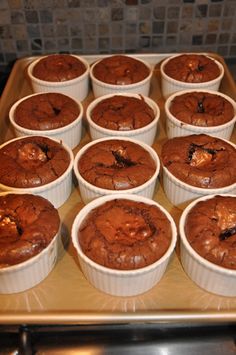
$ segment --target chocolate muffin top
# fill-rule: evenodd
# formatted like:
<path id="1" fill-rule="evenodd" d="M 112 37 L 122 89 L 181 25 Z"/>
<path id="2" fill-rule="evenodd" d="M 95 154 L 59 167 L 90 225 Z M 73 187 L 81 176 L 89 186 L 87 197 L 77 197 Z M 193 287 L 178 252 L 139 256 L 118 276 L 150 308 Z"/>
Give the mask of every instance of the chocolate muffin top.
<path id="1" fill-rule="evenodd" d="M 61 82 L 70 80 L 78 77 L 85 73 L 86 69 L 85 64 L 80 60 L 76 57 L 69 54 L 51 54 L 39 60 L 34 67 L 32 73 L 36 78 L 47 81 L 54 82 Z"/>
<path id="2" fill-rule="evenodd" d="M 14 112 L 14 121 L 19 125 L 25 128 L 35 130 L 51 130 L 66 126 L 75 120 L 79 116 L 80 110 L 78 104 L 71 98 L 65 95 L 58 93 L 44 93 L 31 96 L 20 102 L 17 106 Z"/>
<path id="3" fill-rule="evenodd" d="M 137 59 L 124 55 L 114 55 L 101 59 L 93 68 L 93 74 L 95 78 L 101 81 L 109 84 L 118 85 L 127 85 L 139 82 L 145 79 L 150 74 L 150 70 L 144 63 Z"/>
<path id="4" fill-rule="evenodd" d="M 171 224 L 165 215 L 157 206 L 148 204 L 141 202 L 137 202 L 124 199 L 116 199 L 105 203 L 92 210 L 82 223 L 78 232 L 78 237 L 81 248 L 88 257 L 97 263 L 110 268 L 122 270 L 138 269 L 144 267 L 153 263 L 162 257 L 167 250 L 170 244 L 172 236 Z"/>
<path id="5" fill-rule="evenodd" d="M 130 141 L 123 140 L 109 139 L 95 144 L 91 146 L 83 153 L 78 162 L 78 168 L 79 172 L 84 179 L 95 186 L 111 190 L 124 190 L 140 186 L 150 179 L 154 174 L 157 168 L 155 163 L 149 152 L 140 145 Z"/>
<path id="6" fill-rule="evenodd" d="M 166 63 L 164 67 L 164 71 L 167 75 L 176 80 L 184 82 L 193 83 L 201 83 L 213 80 L 217 78 L 220 74 L 220 70 L 218 65 L 216 64 L 214 60 L 207 56 L 198 54 L 181 54 L 183 55 L 176 56 L 172 58 Z"/>
<path id="7" fill-rule="evenodd" d="M 162 147 L 161 158 L 163 165 L 178 179 L 190 185 L 202 188 L 221 188 L 232 184 L 236 182 L 236 150 L 234 146 L 225 141 L 218 138 L 202 134 L 182 137 L 177 137 L 167 140 Z"/>
<path id="8" fill-rule="evenodd" d="M 226 268 L 236 269 L 236 197 L 226 196 L 221 195 L 203 201 L 199 201 L 190 211 L 187 216 L 185 224 L 185 233 L 188 240 L 193 249 L 204 258 L 211 262 Z"/>
<path id="9" fill-rule="evenodd" d="M 60 221 L 58 212 L 48 200 L 40 196 L 29 194 L 18 194 L 10 193 L 0 197 L 0 268 L 6 267 L 20 263 L 27 260 L 36 255 L 46 248 L 59 231 Z"/>
<path id="10" fill-rule="evenodd" d="M 174 97 L 170 104 L 169 110 L 174 117 L 183 122 L 197 126 L 202 126 L 208 127 L 221 125 L 228 122 L 233 119 L 235 115 L 234 108 L 232 104 L 226 99 L 222 96 L 215 94 L 204 92 L 191 92 L 179 95 Z"/>
<path id="11" fill-rule="evenodd" d="M 48 138 L 39 136 L 28 136 L 16 140 L 10 141 L 5 145 L 0 148 L 0 183 L 10 187 L 21 188 L 29 188 L 44 185 L 57 179 L 66 171 L 70 163 L 70 158 L 69 154 L 62 144 Z"/>
<path id="12" fill-rule="evenodd" d="M 114 95 L 99 102 L 93 109 L 90 115 L 92 120 L 98 125 L 104 128 L 114 130 L 121 131 L 125 131 L 137 129 L 141 128 L 149 124 L 154 120 L 155 116 L 154 110 L 147 104 L 140 94 L 140 98 L 127 96 L 118 95 Z"/>

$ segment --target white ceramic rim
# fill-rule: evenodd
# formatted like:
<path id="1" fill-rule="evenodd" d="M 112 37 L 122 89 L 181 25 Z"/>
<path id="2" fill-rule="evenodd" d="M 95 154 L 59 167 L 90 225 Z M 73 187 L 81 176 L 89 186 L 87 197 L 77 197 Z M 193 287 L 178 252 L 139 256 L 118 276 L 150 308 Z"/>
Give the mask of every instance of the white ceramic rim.
<path id="1" fill-rule="evenodd" d="M 211 90 L 197 89 L 191 89 L 187 90 L 182 90 L 174 93 L 169 96 L 165 102 L 164 106 L 166 115 L 167 115 L 169 120 L 173 122 L 176 126 L 185 128 L 194 132 L 199 132 L 203 133 L 207 131 L 210 134 L 227 128 L 235 123 L 236 119 L 236 103 L 233 99 L 226 95 L 218 91 Z M 195 92 L 208 93 L 225 98 L 227 101 L 231 103 L 234 109 L 234 117 L 229 121 L 223 124 L 215 126 L 199 126 L 187 123 L 182 121 L 178 119 L 171 113 L 169 109 L 172 101 L 176 98 L 174 97 L 180 96 L 187 93 L 192 93 L 190 92 Z"/>
<path id="2" fill-rule="evenodd" d="M 184 52 L 179 54 L 167 57 L 168 58 L 164 59 L 160 66 L 161 75 L 168 81 L 179 86 L 180 85 L 187 89 L 188 87 L 195 88 L 203 88 L 206 86 L 212 85 L 216 83 L 222 79 L 224 74 L 224 68 L 222 64 L 217 60 L 210 56 L 203 53 L 193 53 L 189 52 L 189 53 Z M 200 83 L 189 83 L 181 81 L 174 79 L 166 74 L 164 70 L 164 68 L 168 61 L 169 61 L 174 58 L 182 56 L 183 55 L 203 55 L 208 58 L 214 61 L 218 66 L 220 70 L 220 75 L 216 78 L 215 79 Z"/>
<path id="3" fill-rule="evenodd" d="M 9 117 L 10 121 L 14 128 L 15 128 L 19 131 L 20 131 L 26 135 L 32 135 L 37 134 L 41 131 L 43 135 L 53 135 L 62 133 L 71 129 L 78 124 L 79 121 L 82 120 L 83 114 L 84 112 L 83 107 L 80 101 L 73 98 L 68 95 L 60 93 L 54 93 L 56 94 L 65 96 L 76 102 L 79 108 L 79 114 L 76 119 L 67 125 L 54 129 L 47 130 L 33 129 L 29 129 L 16 123 L 14 118 L 14 114 L 16 109 L 20 103 L 30 98 L 31 97 L 39 95 L 47 95 L 55 92 L 43 92 L 39 93 L 39 92 L 24 97 L 15 102 L 11 107 L 9 113 Z"/>
<path id="4" fill-rule="evenodd" d="M 191 256 L 200 264 L 203 265 L 207 268 L 215 272 L 229 276 L 235 276 L 236 278 L 236 270 L 232 269 L 225 268 L 216 264 L 212 263 L 204 258 L 193 249 L 190 245 L 186 237 L 184 229 L 185 225 L 185 221 L 187 216 L 190 211 L 198 202 L 203 201 L 214 198 L 215 196 L 219 196 L 228 197 L 226 196 L 235 197 L 236 199 L 236 195 L 232 194 L 212 194 L 210 195 L 206 195 L 199 198 L 198 198 L 190 203 L 184 210 L 180 218 L 179 225 L 179 229 L 181 240 Z"/>
<path id="5" fill-rule="evenodd" d="M 10 273 L 19 269 L 23 269 L 27 267 L 36 262 L 38 258 L 40 258 L 47 252 L 51 245 L 52 244 L 53 244 L 55 240 L 60 234 L 61 228 L 61 224 L 62 222 L 60 221 L 59 227 L 57 232 L 50 242 L 46 248 L 45 248 L 39 253 L 35 255 L 29 259 L 17 264 L 5 267 L 0 268 L 0 274 L 5 273 Z M 13 191 L 6 191 L 4 192 L 0 192 L 0 196 L 2 196 L 10 194 L 25 194 L 32 195 L 32 193 L 21 191 L 17 192 Z M 50 202 L 49 200 L 46 201 Z"/>
<path id="6" fill-rule="evenodd" d="M 144 274 L 156 268 L 160 264 L 170 257 L 170 256 L 174 250 L 177 240 L 177 229 L 174 221 L 171 215 L 165 208 L 155 201 L 151 199 L 141 196 L 125 193 L 123 194 L 116 195 L 112 194 L 108 195 L 99 197 L 85 205 L 75 218 L 73 223 L 71 232 L 72 236 L 72 242 L 77 252 L 82 259 L 88 264 L 95 269 L 103 273 L 112 275 L 116 276 L 123 276 L 123 277 L 135 275 Z M 142 268 L 131 270 L 124 270 L 112 269 L 98 264 L 86 256 L 82 251 L 79 245 L 77 234 L 79 226 L 84 219 L 91 210 L 104 203 L 114 199 L 129 199 L 133 201 L 142 202 L 152 205 L 156 205 L 167 217 L 171 224 L 172 233 L 172 237 L 171 242 L 165 254 L 159 259 L 155 262 L 149 265 Z"/>
<path id="7" fill-rule="evenodd" d="M 234 188 L 234 185 L 236 188 L 236 182 L 230 185 L 225 186 L 217 188 L 203 188 L 194 186 L 186 183 L 176 177 L 169 171 L 167 167 L 163 166 L 162 167 L 166 174 L 169 178 L 171 180 L 177 185 L 183 188 L 188 191 L 195 192 L 202 195 L 203 194 L 222 194 L 224 191 L 225 190 L 226 192 Z M 236 150 L 236 145 L 233 143 L 229 141 L 222 138 L 218 138 L 216 137 L 214 138 L 219 139 L 228 143 L 234 147 Z"/>
<path id="8" fill-rule="evenodd" d="M 148 68 L 150 72 L 148 76 L 142 80 L 135 83 L 123 85 L 112 84 L 106 83 L 96 78 L 93 74 L 93 70 L 95 66 L 105 58 L 102 58 L 98 60 L 91 65 L 90 72 L 90 76 L 91 80 L 98 84 L 98 85 L 102 86 L 106 88 L 112 88 L 118 90 L 118 89 L 122 91 L 124 90 L 128 90 L 137 86 L 139 86 L 146 83 L 146 82 L 150 81 L 153 74 L 153 70 L 149 63 L 135 56 L 130 56 L 126 54 L 123 55 L 129 57 L 130 57 L 142 63 Z M 108 56 L 106 58 L 113 56 L 116 56 L 116 54 Z"/>
<path id="9" fill-rule="evenodd" d="M 33 73 L 33 69 L 38 62 L 42 59 L 47 57 L 51 55 L 52 54 L 48 54 L 48 55 L 43 56 L 33 60 L 29 65 L 27 69 L 27 72 L 31 80 L 32 80 L 43 86 L 46 85 L 53 88 L 54 87 L 63 86 L 63 87 L 72 85 L 73 84 L 83 80 L 85 77 L 89 75 L 90 67 L 86 59 L 81 56 L 70 54 L 70 56 L 72 56 L 76 58 L 82 62 L 85 66 L 86 69 L 84 73 L 77 77 L 69 80 L 63 81 L 53 81 L 55 82 L 43 80 L 36 77 L 31 73 Z"/>
<path id="10" fill-rule="evenodd" d="M 157 154 L 154 149 L 145 143 L 137 140 L 126 137 L 119 136 L 117 137 L 107 137 L 94 140 L 88 143 L 79 150 L 76 155 L 74 159 L 74 171 L 76 176 L 78 180 L 82 181 L 83 183 L 88 189 L 101 194 L 101 195 L 106 194 L 110 194 L 133 193 L 137 193 L 141 190 L 145 189 L 145 187 L 149 185 L 156 180 L 160 171 L 160 160 Z M 78 166 L 78 162 L 80 158 L 85 152 L 89 148 L 94 145 L 106 140 L 125 140 L 134 143 L 143 147 L 151 156 L 154 160 L 156 165 L 156 169 L 152 177 L 147 181 L 143 184 L 130 189 L 124 190 L 111 190 L 95 186 L 83 178 L 79 172 Z"/>
<path id="11" fill-rule="evenodd" d="M 70 157 L 70 162 L 67 168 L 64 173 L 55 180 L 52 181 L 46 184 L 35 187 L 14 187 L 6 185 L 0 183 L 0 190 L 8 191 L 10 190 L 14 192 L 25 192 L 29 191 L 32 193 L 39 193 L 51 188 L 60 183 L 72 170 L 73 169 L 74 157 L 72 150 L 64 143 L 63 143 L 59 140 L 45 136 L 41 135 L 39 136 L 35 136 L 36 138 L 40 137 L 48 139 L 56 142 L 61 144 L 65 149 L 68 153 Z M 22 137 L 17 137 L 7 141 L 0 145 L 0 149 L 14 141 L 27 139 L 30 137 L 28 136 L 20 136 Z M 35 137 L 32 134 L 31 138 Z"/>
<path id="12" fill-rule="evenodd" d="M 121 136 L 121 135 L 125 137 L 130 135 L 134 135 L 144 133 L 152 128 L 158 123 L 160 116 L 160 111 L 159 107 L 154 100 L 146 96 L 141 94 L 125 93 L 126 92 L 122 93 L 117 93 L 107 94 L 97 98 L 90 103 L 87 108 L 86 115 L 87 120 L 90 126 L 94 127 L 97 130 L 102 134 L 106 135 L 112 134 L 112 136 Z M 146 103 L 153 109 L 155 116 L 155 118 L 147 125 L 141 128 L 124 131 L 108 129 L 101 126 L 96 123 L 92 120 L 91 115 L 92 110 L 96 107 L 96 105 L 102 101 L 115 96 L 134 97 L 139 99 L 143 98 Z"/>

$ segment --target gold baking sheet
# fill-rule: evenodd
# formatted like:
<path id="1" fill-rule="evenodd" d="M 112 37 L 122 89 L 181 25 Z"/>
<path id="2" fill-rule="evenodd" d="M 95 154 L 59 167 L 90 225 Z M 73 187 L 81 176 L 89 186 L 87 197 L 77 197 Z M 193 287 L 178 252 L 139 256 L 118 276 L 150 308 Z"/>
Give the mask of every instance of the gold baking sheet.
<path id="1" fill-rule="evenodd" d="M 236 322 L 236 297 L 232 298 L 222 297 L 206 292 L 193 283 L 183 271 L 178 254 L 178 247 L 161 281 L 151 290 L 141 295 L 134 297 L 116 297 L 105 294 L 95 289 L 85 278 L 82 273 L 70 239 L 70 232 L 73 220 L 79 210 L 83 207 L 78 188 L 75 186 L 69 199 L 59 210 L 63 226 L 62 246 L 59 259 L 54 269 L 45 280 L 35 287 L 27 291 L 11 295 L 0 295 L 0 324 L 90 324 L 151 322 L 155 323 L 162 322 L 172 323 L 191 322 L 212 323 L 225 322 Z M 20 59 L 16 61 L 0 100 L 0 141 L 2 142 L 13 137 L 13 133 L 9 127 L 8 114 L 9 109 L 16 100 L 31 93 L 30 86 L 25 76 L 25 68 L 34 57 Z M 163 112 L 164 101 L 161 95 L 159 64 L 168 54 L 141 54 L 136 56 L 149 62 L 155 69 L 152 81 L 150 97 L 158 103 L 161 110 L 161 116 L 159 128 L 153 148 L 159 153 L 162 142 L 166 139 L 164 126 L 165 116 Z M 225 74 L 221 85 L 220 91 L 236 99 L 236 88 L 235 83 L 224 61 L 220 56 L 211 53 L 212 56 L 221 61 L 225 68 Z M 154 199 L 163 205 L 173 216 L 177 224 L 184 206 L 173 207 L 166 198 L 160 182 L 156 189 Z M 90 140 L 85 126 L 80 147 Z M 93 97 L 91 92 L 83 103 L 85 109 Z M 102 56 L 83 56 L 91 63 Z M 236 131 L 235 129 L 231 140 L 236 143 Z"/>

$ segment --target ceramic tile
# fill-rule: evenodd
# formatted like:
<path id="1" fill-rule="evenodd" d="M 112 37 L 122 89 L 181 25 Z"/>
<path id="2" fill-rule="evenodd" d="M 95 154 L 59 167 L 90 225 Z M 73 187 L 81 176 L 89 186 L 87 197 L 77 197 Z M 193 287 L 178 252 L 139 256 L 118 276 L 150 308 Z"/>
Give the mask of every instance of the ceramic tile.
<path id="1" fill-rule="evenodd" d="M 37 11 L 32 10 L 28 11 L 29 10 L 25 11 L 25 18 L 27 23 L 33 23 L 31 24 L 38 23 L 39 23 L 39 16 Z"/>
<path id="2" fill-rule="evenodd" d="M 28 43 L 28 37 L 26 28 L 20 24 L 18 25 L 13 25 L 12 24 L 11 29 L 13 36 L 16 40 L 16 41 L 19 40 L 26 40 Z"/>
<path id="3" fill-rule="evenodd" d="M 169 7 L 167 11 L 167 18 L 170 19 L 177 19 L 179 17 L 180 9 L 179 7 Z"/>
<path id="4" fill-rule="evenodd" d="M 9 11 L 5 9 L 0 9 L 0 22 L 1 26 L 7 25 L 11 23 L 11 19 L 10 21 L 11 18 L 10 11 Z"/>
<path id="5" fill-rule="evenodd" d="M 25 23 L 25 19 L 23 11 L 12 11 L 11 14 L 11 23 L 14 24 L 23 24 Z"/>
<path id="6" fill-rule="evenodd" d="M 198 51 L 204 50 L 215 51 L 227 58 L 235 58 L 236 35 L 235 31 L 236 13 L 235 0 L 102 0 L 0 0 L 0 46 L 1 50 L 0 65 L 8 65 L 8 60 L 19 58 L 23 55 L 30 56 L 34 53 L 42 54 L 51 50 L 86 53 L 93 53 L 133 52 L 142 52 L 156 50 L 167 52 L 191 50 Z"/>
<path id="7" fill-rule="evenodd" d="M 159 21 L 157 22 L 153 22 L 153 33 L 155 34 L 159 33 L 163 33 L 164 31 L 165 25 L 164 21 Z"/>

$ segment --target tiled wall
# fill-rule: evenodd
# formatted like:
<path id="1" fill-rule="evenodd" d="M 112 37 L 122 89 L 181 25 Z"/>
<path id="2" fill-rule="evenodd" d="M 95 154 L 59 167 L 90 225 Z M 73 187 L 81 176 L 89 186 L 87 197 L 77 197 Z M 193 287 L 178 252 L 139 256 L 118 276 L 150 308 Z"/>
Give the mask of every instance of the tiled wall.
<path id="1" fill-rule="evenodd" d="M 13 62 L 17 58 L 33 55 L 56 52 L 67 52 L 83 54 L 97 53 L 138 52 L 148 52 L 205 51 L 217 52 L 225 58 L 236 58 L 236 0 L 109 0 L 0 0 L 0 67 Z"/>

